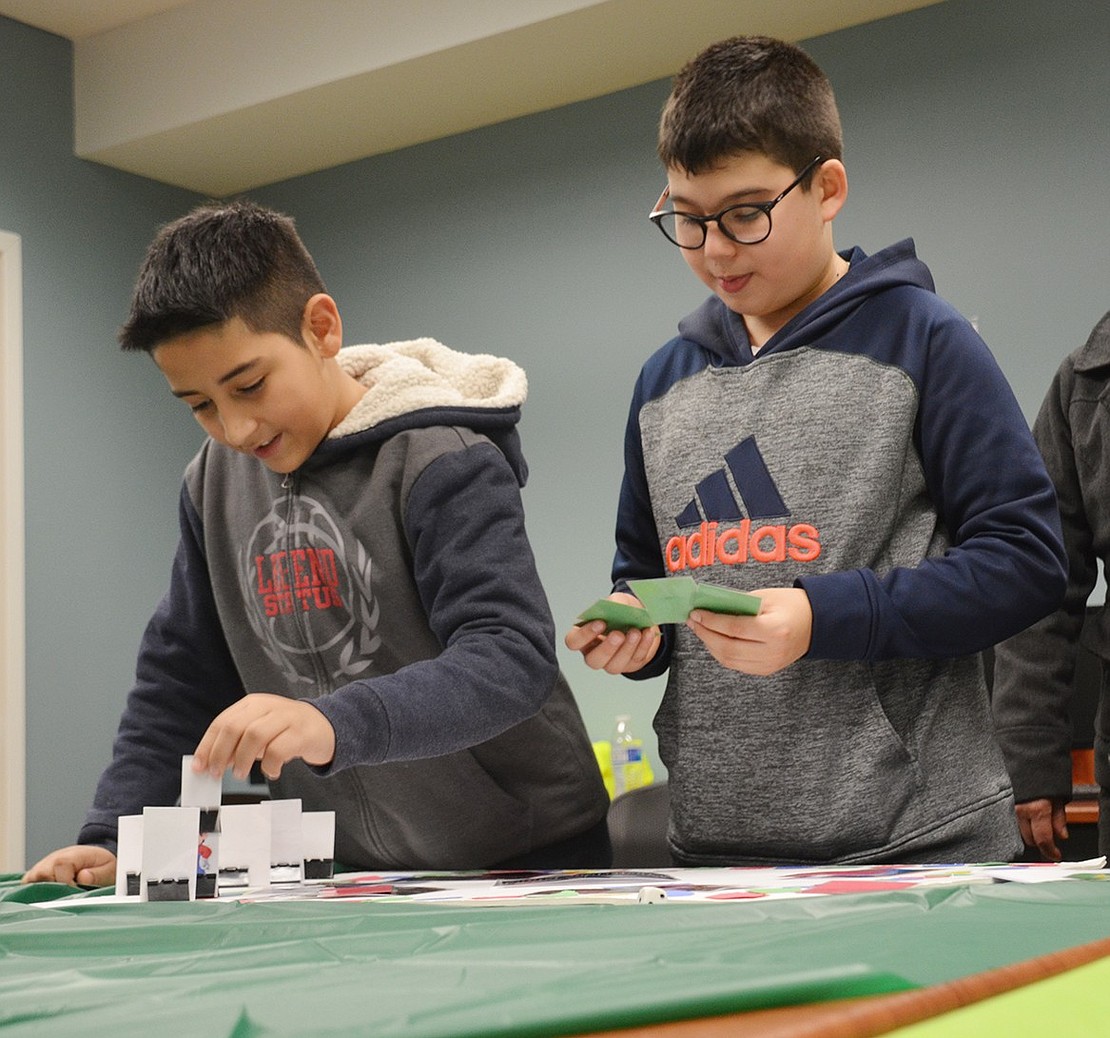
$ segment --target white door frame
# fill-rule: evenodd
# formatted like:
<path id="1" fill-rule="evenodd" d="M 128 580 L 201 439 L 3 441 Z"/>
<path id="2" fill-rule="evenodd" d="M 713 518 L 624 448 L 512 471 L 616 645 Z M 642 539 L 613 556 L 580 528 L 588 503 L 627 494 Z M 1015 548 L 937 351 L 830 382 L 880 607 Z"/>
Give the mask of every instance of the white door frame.
<path id="1" fill-rule="evenodd" d="M 25 866 L 26 765 L 24 495 L 22 282 L 21 239 L 16 234 L 0 231 L 0 871 L 21 872 Z"/>

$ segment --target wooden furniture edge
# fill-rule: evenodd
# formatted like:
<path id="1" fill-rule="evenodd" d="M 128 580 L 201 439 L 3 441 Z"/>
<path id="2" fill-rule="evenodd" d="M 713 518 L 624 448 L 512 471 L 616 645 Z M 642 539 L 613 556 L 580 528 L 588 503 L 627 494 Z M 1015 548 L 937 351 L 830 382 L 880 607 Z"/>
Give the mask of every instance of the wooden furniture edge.
<path id="1" fill-rule="evenodd" d="M 898 993 L 752 1011 L 585 1034 L 578 1038 L 757 1038 L 870 1038 L 1036 982 L 1110 955 L 1110 938 L 1106 938 L 928 987 Z"/>

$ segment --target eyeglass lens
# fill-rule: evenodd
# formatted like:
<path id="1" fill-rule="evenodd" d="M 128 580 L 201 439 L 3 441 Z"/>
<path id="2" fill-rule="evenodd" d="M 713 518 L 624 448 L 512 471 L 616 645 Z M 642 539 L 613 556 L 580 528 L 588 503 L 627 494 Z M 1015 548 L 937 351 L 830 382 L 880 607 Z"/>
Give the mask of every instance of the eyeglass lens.
<path id="1" fill-rule="evenodd" d="M 751 206 L 740 205 L 726 210 L 717 216 L 717 222 L 726 235 L 739 243 L 752 244 L 760 242 L 768 237 L 771 229 L 771 216 L 765 210 Z M 706 223 L 680 212 L 669 211 L 658 215 L 656 219 L 663 233 L 673 242 L 681 247 L 698 248 L 704 243 L 706 236 Z"/>
<path id="2" fill-rule="evenodd" d="M 650 217 L 659 227 L 670 241 L 682 248 L 695 249 L 701 248 L 707 239 L 708 225 L 715 222 L 726 236 L 740 244 L 757 244 L 769 237 L 772 227 L 771 210 L 789 194 L 824 159 L 819 155 L 808 163 L 793 181 L 772 202 L 756 204 L 740 204 L 726 208 L 715 215 L 702 217 L 681 212 L 658 210 L 665 201 L 670 189 L 665 190 Z"/>

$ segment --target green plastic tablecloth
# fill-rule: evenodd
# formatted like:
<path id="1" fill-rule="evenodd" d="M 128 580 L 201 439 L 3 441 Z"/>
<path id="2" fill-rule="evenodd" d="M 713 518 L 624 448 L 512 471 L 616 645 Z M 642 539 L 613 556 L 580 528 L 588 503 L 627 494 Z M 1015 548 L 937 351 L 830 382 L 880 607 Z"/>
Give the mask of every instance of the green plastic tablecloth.
<path id="1" fill-rule="evenodd" d="M 1031 885 L 1001 884 L 726 904 L 473 906 L 353 902 L 254 903 L 218 902 L 113 904 L 95 896 L 27 902 L 68 893 L 64 887 L 0 883 L 0 1038 L 99 1035 L 121 1038 L 203 1033 L 207 1038 L 275 1038 L 279 1036 L 500 1036 L 557 1035 L 930 985 L 1110 935 L 1110 883 L 1087 879 Z"/>

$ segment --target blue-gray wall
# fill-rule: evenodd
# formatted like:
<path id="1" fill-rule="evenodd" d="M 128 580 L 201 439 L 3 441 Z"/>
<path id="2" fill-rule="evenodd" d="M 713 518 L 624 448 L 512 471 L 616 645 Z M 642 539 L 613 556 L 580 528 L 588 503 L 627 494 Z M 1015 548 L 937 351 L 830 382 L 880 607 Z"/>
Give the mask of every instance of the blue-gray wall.
<path id="1" fill-rule="evenodd" d="M 181 469 L 198 440 L 194 422 L 167 407 L 165 383 L 147 357 L 124 356 L 115 345 L 115 331 L 126 316 L 131 280 L 155 227 L 195 202 L 195 195 L 76 159 L 73 155 L 71 44 L 62 39 L 0 17 L 0 229 L 21 235 L 23 272 L 26 474 L 27 712 L 28 853 L 32 861 L 56 845 L 73 841 L 98 773 L 108 757 L 124 694 L 130 683 L 140 633 L 166 582 L 176 536 L 176 497 Z"/>
<path id="2" fill-rule="evenodd" d="M 528 369 L 531 391 L 522 431 L 533 474 L 524 496 L 531 535 L 559 628 L 606 589 L 625 411 L 638 368 L 704 291 L 645 218 L 664 179 L 653 154 L 655 120 L 668 83 L 658 83 L 260 189 L 251 196 L 292 213 L 341 307 L 350 343 L 432 335 L 459 349 L 507 354 Z M 112 345 L 136 265 L 154 224 L 186 208 L 192 196 L 79 162 L 70 156 L 69 49 L 65 42 L 0 19 L 0 227 L 24 236 L 27 393 L 29 856 L 71 840 L 109 746 L 143 621 L 162 589 L 172 550 L 177 479 L 199 436 L 180 404 L 176 410 L 145 358 L 121 357 Z M 980 324 L 1031 419 L 1060 358 L 1079 343 L 1110 304 L 1107 255 L 1110 238 L 1110 10 L 1102 0 L 953 0 L 939 5 L 805 42 L 836 86 L 845 128 L 851 198 L 838 221 L 837 242 L 873 251 L 903 236 L 914 236 L 943 293 Z M 607 735 L 614 713 L 627 712 L 653 748 L 649 723 L 662 687 L 595 675 L 566 653 L 563 660 L 595 739 Z"/>

